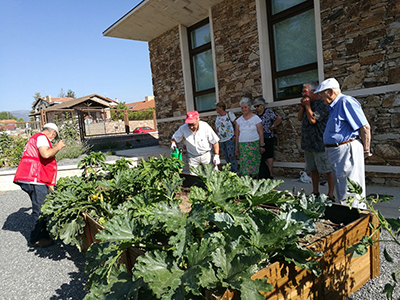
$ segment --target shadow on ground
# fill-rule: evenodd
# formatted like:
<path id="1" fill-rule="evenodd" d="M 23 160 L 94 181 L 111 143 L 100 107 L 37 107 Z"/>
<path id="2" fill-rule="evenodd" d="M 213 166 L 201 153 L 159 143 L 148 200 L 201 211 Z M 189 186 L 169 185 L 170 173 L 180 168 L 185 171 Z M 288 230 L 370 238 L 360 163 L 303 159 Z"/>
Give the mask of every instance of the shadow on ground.
<path id="1" fill-rule="evenodd" d="M 56 241 L 53 245 L 45 248 L 39 248 L 29 247 L 27 253 L 33 253 L 42 258 L 47 258 L 55 261 L 68 260 L 72 261 L 76 267 L 77 271 L 68 273 L 70 280 L 69 282 L 62 285 L 55 291 L 56 295 L 52 296 L 49 300 L 64 299 L 72 299 L 80 300 L 84 298 L 87 293 L 84 289 L 85 284 L 89 276 L 84 272 L 85 262 L 85 253 L 80 253 L 75 246 L 67 245 L 60 241 Z M 8 216 L 2 228 L 3 230 L 16 232 L 20 232 L 22 236 L 24 236 L 28 245 L 31 229 L 33 225 L 32 218 L 30 214 L 31 208 L 20 208 L 18 211 L 13 213 Z"/>

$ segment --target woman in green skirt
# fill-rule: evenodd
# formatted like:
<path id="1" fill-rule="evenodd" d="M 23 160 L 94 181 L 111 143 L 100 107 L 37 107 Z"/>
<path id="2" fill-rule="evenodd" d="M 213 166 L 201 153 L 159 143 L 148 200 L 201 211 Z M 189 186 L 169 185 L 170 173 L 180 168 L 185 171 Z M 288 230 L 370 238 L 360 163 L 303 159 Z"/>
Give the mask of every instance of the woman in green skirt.
<path id="1" fill-rule="evenodd" d="M 263 130 L 261 120 L 257 115 L 251 112 L 251 100 L 248 98 L 243 98 L 240 102 L 241 110 L 243 115 L 236 120 L 237 124 L 235 128 L 236 142 L 236 154 L 239 158 L 240 164 L 240 175 L 248 175 L 254 178 L 257 178 L 259 172 L 259 168 L 261 160 L 261 155 L 264 153 L 265 149 Z"/>

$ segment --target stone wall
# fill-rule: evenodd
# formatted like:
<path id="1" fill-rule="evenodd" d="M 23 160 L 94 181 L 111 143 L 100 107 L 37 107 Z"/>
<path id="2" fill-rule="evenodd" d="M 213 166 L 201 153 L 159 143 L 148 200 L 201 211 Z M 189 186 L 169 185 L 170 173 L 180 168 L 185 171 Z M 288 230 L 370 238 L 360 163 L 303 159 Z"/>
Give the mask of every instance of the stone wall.
<path id="1" fill-rule="evenodd" d="M 349 90 L 379 86 L 400 82 L 400 2 L 388 0 L 349 1 L 345 0 L 321 0 L 321 15 L 324 63 L 325 78 L 334 77 L 342 84 L 342 90 Z"/>
<path id="2" fill-rule="evenodd" d="M 157 102 L 156 109 L 157 119 L 163 118 L 176 117 L 186 114 L 186 106 L 183 79 L 182 64 L 179 37 L 179 31 L 177 26 L 161 36 L 149 42 L 149 46 L 153 84 L 154 96 Z"/>
<path id="3" fill-rule="evenodd" d="M 157 119 L 184 116 L 186 113 L 186 106 L 183 79 L 182 64 L 179 37 L 179 29 L 176 27 L 157 38 L 149 42 L 149 46 L 151 66 L 153 81 L 153 88 L 156 105 L 156 113 Z M 172 124 L 168 123 L 160 123 L 157 125 L 159 133 L 160 144 L 166 146 L 174 131 L 178 128 L 178 124 Z"/>
<path id="4" fill-rule="evenodd" d="M 244 94 L 249 94 L 253 96 L 257 96 L 262 94 L 259 47 L 255 1 L 251 0 L 232 0 L 230 1 L 225 1 L 214 7 L 212 11 L 216 59 L 216 71 L 218 79 L 219 97 L 220 101 L 224 101 L 228 108 L 239 107 L 239 102 Z"/>

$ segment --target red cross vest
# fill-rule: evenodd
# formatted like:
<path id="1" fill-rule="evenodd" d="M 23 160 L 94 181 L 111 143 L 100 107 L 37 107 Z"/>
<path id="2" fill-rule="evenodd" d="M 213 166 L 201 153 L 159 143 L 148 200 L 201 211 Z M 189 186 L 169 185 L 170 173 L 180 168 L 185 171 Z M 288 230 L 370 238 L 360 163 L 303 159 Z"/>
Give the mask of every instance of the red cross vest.
<path id="1" fill-rule="evenodd" d="M 52 186 L 56 186 L 57 172 L 57 165 L 55 157 L 53 157 L 46 159 L 41 157 L 39 151 L 37 147 L 37 138 L 42 135 L 46 137 L 49 142 L 49 148 L 53 148 L 50 140 L 42 133 L 37 133 L 30 138 L 25 146 L 23 154 L 20 162 L 16 171 L 14 179 L 14 183 L 17 181 L 24 181 L 36 183 L 40 183 Z"/>

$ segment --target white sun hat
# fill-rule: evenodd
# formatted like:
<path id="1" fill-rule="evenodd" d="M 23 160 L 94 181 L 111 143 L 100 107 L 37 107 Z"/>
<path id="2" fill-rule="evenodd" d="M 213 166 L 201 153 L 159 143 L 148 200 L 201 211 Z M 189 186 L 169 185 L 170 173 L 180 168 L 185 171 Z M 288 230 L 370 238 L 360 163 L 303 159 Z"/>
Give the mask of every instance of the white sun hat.
<path id="1" fill-rule="evenodd" d="M 56 131 L 57 132 L 57 136 L 59 136 L 59 132 L 58 127 L 56 124 L 52 123 L 47 123 L 42 127 L 45 128 L 52 129 Z"/>
<path id="2" fill-rule="evenodd" d="M 318 87 L 314 92 L 314 94 L 316 94 L 320 92 L 324 91 L 328 89 L 340 89 L 340 86 L 338 82 L 335 78 L 329 78 L 325 80 L 318 86 Z"/>

